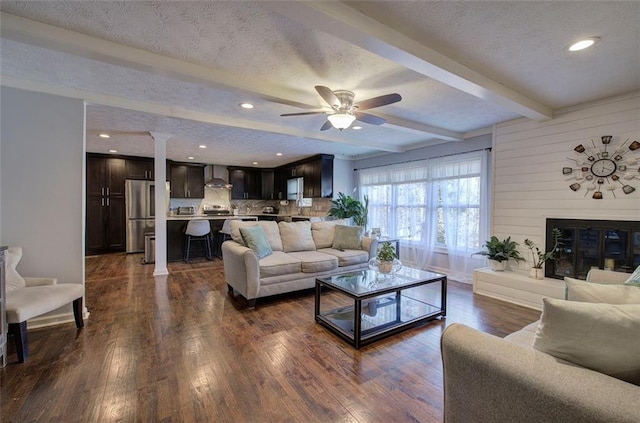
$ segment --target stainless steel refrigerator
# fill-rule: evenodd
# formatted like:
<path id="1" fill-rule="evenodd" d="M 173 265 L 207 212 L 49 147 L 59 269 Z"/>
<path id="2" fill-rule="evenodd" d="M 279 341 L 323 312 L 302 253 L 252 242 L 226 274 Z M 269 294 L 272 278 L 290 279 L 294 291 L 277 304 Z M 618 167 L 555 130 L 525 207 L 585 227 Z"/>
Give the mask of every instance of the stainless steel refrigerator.
<path id="1" fill-rule="evenodd" d="M 125 200 L 127 225 L 126 236 L 126 252 L 131 253 L 144 252 L 145 242 L 145 234 L 155 232 L 155 181 L 133 180 L 125 180 Z M 159 212 L 166 213 L 169 203 L 169 184 L 168 181 L 165 185 L 167 203 L 165 209 Z"/>

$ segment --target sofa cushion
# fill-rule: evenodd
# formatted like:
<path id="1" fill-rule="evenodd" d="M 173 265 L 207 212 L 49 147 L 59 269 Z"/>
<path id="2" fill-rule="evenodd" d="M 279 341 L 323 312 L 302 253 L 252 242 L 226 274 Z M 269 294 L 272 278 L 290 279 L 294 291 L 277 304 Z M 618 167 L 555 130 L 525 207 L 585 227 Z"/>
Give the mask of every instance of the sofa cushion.
<path id="1" fill-rule="evenodd" d="M 343 219 L 338 220 L 317 222 L 312 222 L 311 227 L 313 239 L 317 249 L 325 248 L 329 248 L 333 245 L 335 226 L 338 225 L 345 225 L 346 221 Z"/>
<path id="2" fill-rule="evenodd" d="M 624 283 L 626 284 L 624 285 L 634 285 L 640 287 L 640 264 Z"/>
<path id="3" fill-rule="evenodd" d="M 362 240 L 364 229 L 362 226 L 354 226 L 336 225 L 334 232 L 334 240 L 332 246 L 332 248 L 340 250 L 345 249 L 358 250 L 362 248 Z"/>
<path id="4" fill-rule="evenodd" d="M 512 333 L 504 337 L 504 339 L 522 346 L 528 348 L 532 347 L 533 342 L 539 321 L 535 321 L 518 331 Z"/>
<path id="5" fill-rule="evenodd" d="M 8 248 L 5 252 L 6 268 L 6 290 L 9 291 L 25 287 L 26 283 L 23 277 L 16 271 L 16 267 L 21 259 L 22 255 L 22 248 L 20 247 L 13 246 Z"/>
<path id="6" fill-rule="evenodd" d="M 343 267 L 367 263 L 369 259 L 369 255 L 366 251 L 360 250 L 339 250 L 331 248 L 326 248 L 322 249 L 317 250 L 323 253 L 332 255 L 338 257 L 338 263 L 339 267 Z"/>
<path id="7" fill-rule="evenodd" d="M 533 344 L 534 348 L 553 356 L 634 384 L 640 385 L 640 326 L 640 306 L 633 304 L 610 304 L 578 302 L 544 298 L 542 313 Z"/>
<path id="8" fill-rule="evenodd" d="M 271 221 L 252 221 L 232 220 L 230 224 L 230 233 L 233 240 L 241 245 L 246 246 L 239 230 L 242 227 L 261 226 L 273 251 L 282 251 L 283 247 L 277 222 Z"/>
<path id="9" fill-rule="evenodd" d="M 265 234 L 261 226 L 256 225 L 254 226 L 240 227 L 239 229 L 246 246 L 253 250 L 259 259 L 261 259 L 273 253 L 273 251 Z"/>
<path id="10" fill-rule="evenodd" d="M 279 222 L 278 224 L 284 252 L 303 251 L 312 251 L 316 250 L 311 231 L 311 223 L 307 221 L 301 221 L 297 222 Z"/>
<path id="11" fill-rule="evenodd" d="M 262 278 L 299 273 L 301 272 L 301 260 L 283 252 L 275 251 L 270 255 L 259 260 L 260 278 Z"/>
<path id="12" fill-rule="evenodd" d="M 588 302 L 593 303 L 624 304 L 640 304 L 640 287 L 626 285 L 604 284 L 589 282 L 568 277 L 565 277 L 565 299 L 572 301 Z"/>
<path id="13" fill-rule="evenodd" d="M 338 268 L 338 258 L 335 256 L 316 251 L 300 251 L 298 252 L 292 252 L 288 255 L 295 257 L 301 261 L 301 269 L 303 273 L 313 273 L 329 271 Z"/>

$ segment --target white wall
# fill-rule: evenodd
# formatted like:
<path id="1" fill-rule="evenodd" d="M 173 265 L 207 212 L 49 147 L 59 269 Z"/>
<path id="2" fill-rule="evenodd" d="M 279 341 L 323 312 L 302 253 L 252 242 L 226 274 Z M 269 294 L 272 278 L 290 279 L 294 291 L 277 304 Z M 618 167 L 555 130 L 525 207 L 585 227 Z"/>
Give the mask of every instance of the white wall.
<path id="1" fill-rule="evenodd" d="M 501 238 L 509 236 L 521 243 L 526 237 L 544 247 L 545 218 L 549 217 L 566 218 L 640 220 L 640 174 L 629 183 L 637 188 L 634 193 L 627 195 L 617 188 L 615 198 L 607 191 L 602 200 L 593 200 L 583 187 L 577 193 L 568 188 L 572 181 L 561 173 L 564 166 L 571 167 L 572 163 L 568 158 L 574 158 L 579 155 L 572 150 L 579 144 L 590 146 L 592 138 L 598 145 L 602 135 L 614 135 L 612 145 L 616 147 L 627 138 L 640 141 L 640 91 L 568 109 L 557 113 L 554 119 L 544 122 L 520 119 L 496 125 L 494 145 L 493 224 L 492 233 Z M 528 272 L 529 265 L 521 264 L 518 269 Z"/>
<path id="2" fill-rule="evenodd" d="M 355 181 L 355 176 L 353 170 L 354 166 L 353 162 L 349 160 L 339 159 L 335 158 L 334 161 L 333 188 L 333 198 L 336 198 L 338 193 L 342 192 L 349 195 L 352 195 L 354 187 L 356 186 Z"/>
<path id="3" fill-rule="evenodd" d="M 84 217 L 85 129 L 84 125 L 85 107 L 83 101 L 51 95 L 0 87 L 0 148 L 1 152 L 0 159 L 0 243 L 4 245 L 19 245 L 23 247 L 23 258 L 17 270 L 24 276 L 44 276 L 57 277 L 59 282 L 84 284 Z"/>

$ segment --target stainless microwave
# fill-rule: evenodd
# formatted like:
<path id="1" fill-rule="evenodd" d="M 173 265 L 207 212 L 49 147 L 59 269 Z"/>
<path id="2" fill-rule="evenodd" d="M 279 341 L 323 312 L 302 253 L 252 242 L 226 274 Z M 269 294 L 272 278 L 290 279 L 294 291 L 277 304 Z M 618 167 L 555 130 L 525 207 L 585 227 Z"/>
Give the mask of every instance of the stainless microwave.
<path id="1" fill-rule="evenodd" d="M 287 200 L 301 200 L 303 197 L 304 181 L 302 177 L 288 179 L 287 184 Z"/>

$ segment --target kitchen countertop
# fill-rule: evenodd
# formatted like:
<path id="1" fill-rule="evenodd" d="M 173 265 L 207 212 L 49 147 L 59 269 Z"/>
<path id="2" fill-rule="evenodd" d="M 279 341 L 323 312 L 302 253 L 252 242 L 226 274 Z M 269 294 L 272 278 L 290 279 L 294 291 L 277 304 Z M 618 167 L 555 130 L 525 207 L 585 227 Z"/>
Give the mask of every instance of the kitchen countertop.
<path id="1" fill-rule="evenodd" d="M 257 215 L 206 215 L 179 215 L 167 216 L 167 221 L 180 220 L 192 220 L 196 219 L 215 220 L 239 219 L 242 220 L 257 220 Z"/>

